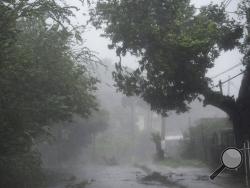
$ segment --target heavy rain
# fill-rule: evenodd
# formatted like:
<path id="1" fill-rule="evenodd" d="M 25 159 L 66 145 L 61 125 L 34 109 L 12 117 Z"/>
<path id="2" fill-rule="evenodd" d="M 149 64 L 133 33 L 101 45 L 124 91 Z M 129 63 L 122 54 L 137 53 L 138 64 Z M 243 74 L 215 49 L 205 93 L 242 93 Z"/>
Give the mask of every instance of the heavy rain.
<path id="1" fill-rule="evenodd" d="M 0 188 L 162 188 L 250 188 L 250 43 L 249 37 L 250 27 L 250 0 L 74 0 L 0 0 Z"/>

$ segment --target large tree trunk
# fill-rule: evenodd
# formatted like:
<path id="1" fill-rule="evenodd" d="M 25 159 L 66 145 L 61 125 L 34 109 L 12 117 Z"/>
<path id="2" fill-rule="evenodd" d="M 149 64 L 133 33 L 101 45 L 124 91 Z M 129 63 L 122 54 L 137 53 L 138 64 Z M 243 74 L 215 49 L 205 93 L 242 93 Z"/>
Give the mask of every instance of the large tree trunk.
<path id="1" fill-rule="evenodd" d="M 216 92 L 209 89 L 203 94 L 205 98 L 204 103 L 204 105 L 209 104 L 219 108 L 220 109 L 227 113 L 231 121 L 232 121 L 236 144 L 238 147 L 242 147 L 245 140 L 250 139 L 250 65 L 249 63 L 246 67 L 242 81 L 239 93 L 237 100 L 234 99 L 234 97 L 222 95 L 220 92 Z"/>
<path id="2" fill-rule="evenodd" d="M 241 125 L 240 130 L 243 140 L 249 139 L 250 137 L 250 65 L 249 63 L 246 67 L 246 69 L 242 80 L 240 89 L 237 101 L 236 101 L 238 109 L 238 115 L 240 119 L 239 120 Z"/>
<path id="3" fill-rule="evenodd" d="M 235 112 L 235 114 L 234 114 L 229 117 L 232 122 L 233 126 L 233 128 L 235 139 L 236 146 L 239 148 L 242 148 L 243 146 L 244 139 L 243 137 L 242 128 L 241 130 L 242 124 L 241 117 L 239 112 Z"/>
<path id="4" fill-rule="evenodd" d="M 165 139 L 166 129 L 166 117 L 162 116 L 161 117 L 161 140 L 164 140 Z"/>
<path id="5" fill-rule="evenodd" d="M 235 101 L 234 97 L 229 96 L 225 96 L 223 95 L 219 92 L 213 91 L 209 89 L 203 94 L 205 98 L 204 101 L 204 105 L 211 105 L 217 107 L 227 113 L 231 121 L 232 121 L 235 140 L 237 147 L 242 147 L 243 143 L 244 140 L 242 135 L 242 131 L 241 126 L 242 128 L 241 114 L 238 107 L 236 100 Z"/>

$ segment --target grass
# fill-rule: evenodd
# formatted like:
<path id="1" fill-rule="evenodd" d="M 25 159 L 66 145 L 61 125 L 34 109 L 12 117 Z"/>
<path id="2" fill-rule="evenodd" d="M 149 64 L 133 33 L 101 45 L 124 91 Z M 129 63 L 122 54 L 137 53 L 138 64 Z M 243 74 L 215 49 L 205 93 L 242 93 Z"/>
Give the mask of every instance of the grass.
<path id="1" fill-rule="evenodd" d="M 157 164 L 171 167 L 175 168 L 180 167 L 207 167 L 205 166 L 207 165 L 202 162 L 198 160 L 180 159 L 164 159 L 164 160 L 157 162 Z"/>

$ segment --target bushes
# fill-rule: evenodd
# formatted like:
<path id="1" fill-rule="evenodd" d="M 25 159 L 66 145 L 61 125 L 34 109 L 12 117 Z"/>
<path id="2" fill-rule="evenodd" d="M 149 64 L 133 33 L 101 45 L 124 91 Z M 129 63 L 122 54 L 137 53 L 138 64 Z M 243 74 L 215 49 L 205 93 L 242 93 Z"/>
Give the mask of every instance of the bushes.
<path id="1" fill-rule="evenodd" d="M 46 181 L 41 168 L 40 167 L 41 163 L 39 154 L 35 152 L 27 152 L 29 153 L 24 153 L 12 156 L 1 156 L 0 159 L 0 172 L 1 176 L 0 187 L 13 188 L 21 187 L 28 188 L 35 188 L 42 187 L 45 185 Z"/>
<path id="2" fill-rule="evenodd" d="M 72 26 L 69 22 L 69 17 L 73 15 L 71 6 L 63 7 L 55 1 L 51 0 L 28 1 L 26 0 L 14 0 L 12 1 L 0 1 L 0 48 L 1 52 L 0 57 L 0 166 L 0 187 L 7 188 L 36 188 L 44 186 L 44 177 L 41 168 L 41 162 L 39 153 L 34 150 L 34 144 L 36 139 L 47 139 L 49 132 L 49 128 L 56 122 L 66 121 L 71 119 L 74 114 L 78 114 L 83 117 L 88 117 L 92 111 L 97 108 L 94 93 L 97 80 L 90 75 L 86 64 L 93 61 L 91 53 L 87 48 L 78 47 L 78 51 L 71 49 L 77 45 L 82 45 L 76 30 L 68 27 Z M 62 24 L 68 22 L 67 26 Z"/>

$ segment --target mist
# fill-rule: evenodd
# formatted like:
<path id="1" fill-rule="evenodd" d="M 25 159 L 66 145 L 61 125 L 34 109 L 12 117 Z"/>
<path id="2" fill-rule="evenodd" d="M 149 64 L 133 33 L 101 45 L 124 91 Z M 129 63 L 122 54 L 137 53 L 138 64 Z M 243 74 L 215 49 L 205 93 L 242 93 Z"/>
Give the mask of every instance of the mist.
<path id="1" fill-rule="evenodd" d="M 248 0 L 240 2 L 229 0 L 220 1 L 184 0 L 175 1 L 157 0 L 138 0 L 134 1 L 118 0 L 71 1 L 57 0 L 19 0 L 7 1 L 0 1 L 0 164 L 0 188 L 138 188 L 193 188 L 198 187 L 211 188 L 250 187 L 250 175 L 250 103 L 249 16 L 250 4 Z"/>
<path id="2" fill-rule="evenodd" d="M 188 148 L 192 147 L 189 142 L 194 139 L 191 130 L 199 128 L 200 124 L 205 121 L 214 121 L 215 125 L 222 121 L 228 121 L 228 117 L 224 112 L 217 108 L 209 105 L 205 107 L 202 103 L 197 100 L 190 104 L 190 109 L 188 112 L 179 114 L 173 111 L 168 112 L 168 116 L 164 117 L 157 113 L 151 110 L 150 105 L 138 97 L 134 96 L 128 97 L 117 91 L 114 81 L 112 77 L 112 72 L 116 70 L 113 62 L 109 59 L 103 59 L 102 64 L 95 66 L 95 74 L 99 81 L 96 95 L 99 106 L 99 111 L 93 111 L 91 116 L 86 119 L 76 116 L 69 122 L 56 125 L 52 131 L 52 139 L 48 142 L 38 144 L 38 148 L 41 153 L 44 168 L 61 173 L 66 177 L 78 181 L 83 180 L 95 186 L 101 186 L 101 182 L 95 183 L 99 178 L 103 179 L 103 173 L 107 172 L 112 174 L 122 168 L 127 170 L 122 175 L 126 176 L 131 172 L 130 166 L 134 166 L 143 170 L 137 172 L 137 176 L 143 178 L 145 172 L 149 173 L 155 170 L 155 164 L 159 163 L 158 144 L 161 143 L 161 148 L 164 154 L 168 168 L 172 168 L 176 165 L 180 167 L 183 165 L 191 168 L 200 166 L 205 178 L 206 171 L 203 163 L 197 161 L 201 160 L 198 148 L 201 147 L 198 143 L 197 150 L 198 154 L 194 157 Z M 154 140 L 154 135 L 160 135 L 160 140 Z M 181 164 L 181 160 L 187 161 L 191 166 L 187 164 Z M 111 177 L 112 181 L 117 178 Z M 218 158 L 215 163 L 218 164 Z M 176 164 L 180 162 L 180 166 Z"/>

